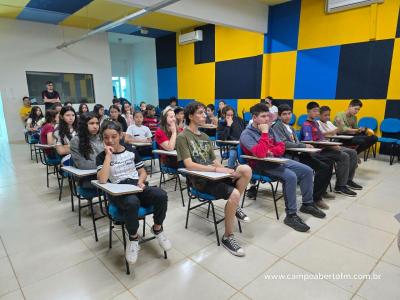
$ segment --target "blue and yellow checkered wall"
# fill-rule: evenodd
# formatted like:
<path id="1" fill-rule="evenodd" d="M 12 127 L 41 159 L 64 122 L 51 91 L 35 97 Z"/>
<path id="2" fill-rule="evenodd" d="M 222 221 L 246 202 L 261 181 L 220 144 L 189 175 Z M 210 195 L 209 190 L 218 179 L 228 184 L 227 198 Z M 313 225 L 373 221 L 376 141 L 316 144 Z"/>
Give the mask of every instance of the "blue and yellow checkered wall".
<path id="1" fill-rule="evenodd" d="M 293 103 L 294 114 L 299 115 L 305 113 L 306 103 L 311 99 L 330 106 L 333 114 L 346 108 L 350 98 L 361 98 L 366 102 L 359 116 L 374 116 L 380 122 L 386 117 L 400 117 L 400 27 L 399 16 L 400 0 L 387 0 L 383 3 L 331 14 L 325 14 L 324 1 L 318 0 L 296 0 L 271 7 L 269 13 L 269 31 L 267 35 L 219 26 L 207 25 L 198 28 L 203 30 L 204 40 L 194 44 L 178 45 L 175 34 L 169 37 L 169 43 L 164 46 L 157 39 L 157 59 L 162 61 L 169 57 L 167 67 L 176 69 L 176 96 L 180 99 L 195 99 L 204 103 L 216 103 L 222 99 L 228 99 L 240 113 L 268 95 L 285 102 Z M 171 80 L 169 75 L 161 74 L 158 79 L 161 88 L 164 81 Z M 168 98 L 163 90 L 160 98 Z"/>

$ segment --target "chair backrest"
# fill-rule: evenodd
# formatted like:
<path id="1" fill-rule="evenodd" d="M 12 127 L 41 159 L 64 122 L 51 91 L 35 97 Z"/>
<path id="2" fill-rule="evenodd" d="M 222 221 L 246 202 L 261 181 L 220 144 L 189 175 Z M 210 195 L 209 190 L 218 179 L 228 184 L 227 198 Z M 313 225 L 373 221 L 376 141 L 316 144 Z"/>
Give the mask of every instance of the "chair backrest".
<path id="1" fill-rule="evenodd" d="M 159 148 L 157 143 L 154 139 L 152 142 L 152 150 L 158 150 Z M 153 153 L 153 157 L 156 159 L 159 159 L 159 155 L 157 153 Z"/>
<path id="2" fill-rule="evenodd" d="M 242 148 L 240 144 L 237 147 L 237 157 L 240 164 L 246 164 L 247 162 L 248 161 L 240 156 L 244 155 L 243 149 Z"/>
<path id="3" fill-rule="evenodd" d="M 378 125 L 378 124 L 377 120 L 373 117 L 364 117 L 360 119 L 358 123 L 358 126 L 361 127 L 369 128 L 374 131 L 377 129 Z"/>
<path id="4" fill-rule="evenodd" d="M 400 133 L 400 119 L 390 118 L 388 118 L 383 120 L 380 126 L 382 133 Z"/>
<path id="5" fill-rule="evenodd" d="M 293 112 L 291 118 L 291 119 L 289 123 L 290 126 L 293 126 L 295 124 L 297 116 L 296 118 L 296 116 Z"/>
<path id="6" fill-rule="evenodd" d="M 305 121 L 306 121 L 308 116 L 306 115 L 308 114 L 304 114 L 299 116 L 297 124 L 301 127 Z"/>
<path id="7" fill-rule="evenodd" d="M 243 117 L 244 122 L 246 122 L 246 123 L 250 121 L 252 118 L 252 114 L 249 112 L 244 112 Z"/>

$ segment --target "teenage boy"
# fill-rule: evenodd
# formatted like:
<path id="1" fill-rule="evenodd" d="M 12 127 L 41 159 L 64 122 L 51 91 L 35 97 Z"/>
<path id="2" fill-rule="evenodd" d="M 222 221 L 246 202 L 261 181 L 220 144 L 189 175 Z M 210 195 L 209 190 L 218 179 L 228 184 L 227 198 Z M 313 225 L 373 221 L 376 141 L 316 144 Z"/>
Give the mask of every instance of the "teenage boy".
<path id="1" fill-rule="evenodd" d="M 51 109 L 52 106 L 56 103 L 61 103 L 60 97 L 58 92 L 55 89 L 54 91 L 54 86 L 53 82 L 49 81 L 47 81 L 46 84 L 46 90 L 42 91 L 42 98 L 44 102 L 45 106 L 45 110 Z"/>
<path id="2" fill-rule="evenodd" d="M 330 115 L 331 109 L 327 106 L 321 106 L 320 109 L 320 119 L 316 122 L 318 122 L 319 128 L 324 135 L 325 136 L 331 136 L 337 134 L 338 129 L 330 120 Z M 350 160 L 349 173 L 348 184 L 347 186 L 352 189 L 359 190 L 363 188 L 354 182 L 353 180 L 355 173 L 356 169 L 358 166 L 357 159 L 358 161 L 356 150 L 350 148 L 344 147 L 340 147 L 340 150 L 344 152 L 349 156 Z"/>
<path id="3" fill-rule="evenodd" d="M 321 160 L 318 153 L 301 153 L 298 158 L 300 162 L 307 165 L 313 169 L 315 173 L 314 176 L 314 183 L 313 198 L 316 205 L 322 209 L 328 209 L 329 207 L 322 199 L 325 194 L 331 180 L 333 163 L 331 162 L 325 162 Z M 312 145 L 306 144 L 299 141 L 294 128 L 289 125 L 292 115 L 292 110 L 290 106 L 286 104 L 281 104 L 278 109 L 278 114 L 279 118 L 272 127 L 273 132 L 277 135 L 280 140 L 285 143 L 285 149 L 296 148 L 314 148 Z"/>
<path id="4" fill-rule="evenodd" d="M 31 112 L 32 107 L 30 98 L 26 96 L 24 97 L 23 98 L 23 105 L 20 109 L 19 114 L 21 118 L 21 120 L 25 123 L 27 119 L 28 119 Z"/>
<path id="5" fill-rule="evenodd" d="M 320 153 L 321 160 L 336 164 L 336 184 L 334 190 L 335 193 L 339 193 L 350 197 L 354 197 L 358 194 L 350 189 L 361 189 L 363 188 L 349 178 L 349 175 L 354 173 L 356 165 L 356 158 L 351 157 L 338 146 L 329 146 L 324 148 Z M 301 139 L 304 141 L 323 141 L 325 138 L 320 129 L 316 119 L 320 116 L 320 108 L 318 103 L 312 101 L 307 104 L 307 119 L 303 124 L 301 130 Z"/>
<path id="6" fill-rule="evenodd" d="M 235 216 L 239 221 L 246 222 L 250 221 L 249 217 L 238 207 L 241 196 L 244 192 L 251 178 L 252 173 L 250 168 L 245 165 L 238 166 L 236 171 L 223 167 L 216 157 L 214 153 L 212 144 L 207 135 L 198 129 L 205 124 L 206 116 L 206 110 L 204 105 L 198 102 L 193 102 L 185 107 L 185 118 L 187 126 L 182 133 L 178 135 L 176 145 L 178 157 L 178 161 L 183 161 L 184 166 L 189 170 L 211 172 L 227 173 L 232 175 L 232 178 L 210 182 L 209 180 L 198 177 L 192 177 L 191 181 L 194 187 L 201 192 L 205 192 L 218 198 L 227 200 L 225 207 L 225 232 L 222 238 L 222 245 L 232 254 L 238 256 L 244 256 L 246 251 L 239 245 L 233 234 L 233 229 L 235 220 Z"/>
<path id="7" fill-rule="evenodd" d="M 357 124 L 357 119 L 356 115 L 360 110 L 363 104 L 358 98 L 351 100 L 347 109 L 345 112 L 339 112 L 335 117 L 334 121 L 334 125 L 338 127 L 338 133 L 353 135 L 355 136 L 350 140 L 345 140 L 343 145 L 353 145 L 357 146 L 356 150 L 358 154 L 368 149 L 376 143 L 378 139 L 375 135 L 369 136 L 366 135 L 367 128 L 361 127 L 360 129 Z"/>
<path id="8" fill-rule="evenodd" d="M 309 167 L 293 160 L 289 160 L 283 164 L 263 162 L 255 160 L 249 160 L 249 164 L 255 172 L 265 175 L 273 179 L 278 180 L 283 183 L 283 191 L 286 208 L 286 216 L 284 223 L 296 230 L 302 232 L 307 232 L 310 228 L 297 214 L 297 205 L 296 192 L 297 182 L 299 182 L 303 202 L 300 211 L 306 214 L 310 214 L 318 218 L 323 218 L 327 215 L 317 208 L 313 200 L 313 170 Z M 240 139 L 240 144 L 245 154 L 255 156 L 260 158 L 271 157 L 282 157 L 285 151 L 285 144 L 275 137 L 273 132 L 270 131 L 269 120 L 270 116 L 268 107 L 264 104 L 260 103 L 253 106 L 250 110 L 253 122 L 242 133 Z"/>

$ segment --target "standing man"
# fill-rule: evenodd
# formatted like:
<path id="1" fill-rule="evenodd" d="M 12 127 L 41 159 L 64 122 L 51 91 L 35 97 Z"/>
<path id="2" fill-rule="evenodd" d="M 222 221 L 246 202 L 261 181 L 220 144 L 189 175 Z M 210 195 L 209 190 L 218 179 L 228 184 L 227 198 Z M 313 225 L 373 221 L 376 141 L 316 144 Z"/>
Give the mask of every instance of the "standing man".
<path id="1" fill-rule="evenodd" d="M 58 92 L 54 90 L 54 86 L 53 82 L 49 81 L 47 82 L 46 83 L 46 91 L 45 89 L 42 93 L 42 98 L 44 102 L 46 111 L 52 107 L 54 103 L 61 103 L 59 94 Z"/>

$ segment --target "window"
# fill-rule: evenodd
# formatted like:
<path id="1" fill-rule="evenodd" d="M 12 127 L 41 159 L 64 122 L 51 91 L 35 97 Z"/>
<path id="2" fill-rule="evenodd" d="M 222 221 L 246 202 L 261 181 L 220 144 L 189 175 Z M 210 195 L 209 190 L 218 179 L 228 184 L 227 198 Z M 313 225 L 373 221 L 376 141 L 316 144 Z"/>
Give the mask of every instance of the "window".
<path id="1" fill-rule="evenodd" d="M 128 85 L 127 78 L 125 77 L 112 77 L 113 89 L 114 95 L 118 98 L 124 98 L 129 99 Z"/>

